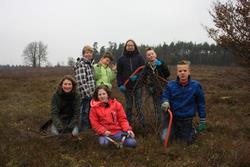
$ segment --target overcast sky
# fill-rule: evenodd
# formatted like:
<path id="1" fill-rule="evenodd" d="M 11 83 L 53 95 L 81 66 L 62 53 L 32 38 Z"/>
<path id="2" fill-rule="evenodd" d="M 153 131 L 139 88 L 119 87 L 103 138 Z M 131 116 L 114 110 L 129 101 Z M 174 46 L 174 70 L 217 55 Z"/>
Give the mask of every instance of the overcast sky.
<path id="1" fill-rule="evenodd" d="M 95 41 L 99 43 L 99 47 L 103 45 L 107 45 L 109 41 L 120 43 L 125 41 L 130 38 L 134 39 L 138 45 L 143 44 L 156 45 L 160 44 L 180 41 L 201 43 L 205 42 L 214 43 L 208 36 L 202 25 L 213 25 L 211 17 L 208 12 L 215 0 L 0 0 L 0 64 L 24 64 L 23 60 L 22 53 L 27 44 L 33 41 L 42 41 L 48 45 L 48 60 L 53 65 L 64 62 L 66 64 L 68 57 L 78 58 L 81 53 L 82 47 L 87 44 L 92 45 Z"/>

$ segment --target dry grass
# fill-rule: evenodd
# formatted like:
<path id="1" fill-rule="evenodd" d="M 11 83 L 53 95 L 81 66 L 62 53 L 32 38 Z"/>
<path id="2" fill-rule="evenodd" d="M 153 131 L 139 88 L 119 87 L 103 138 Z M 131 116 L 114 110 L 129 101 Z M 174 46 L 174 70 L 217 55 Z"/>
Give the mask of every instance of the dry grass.
<path id="1" fill-rule="evenodd" d="M 226 166 L 239 167 L 250 166 L 250 88 L 250 68 L 230 67 L 194 66 L 193 69 L 192 78 L 200 80 L 204 88 L 206 95 L 207 120 L 208 126 L 206 133 L 201 134 L 193 145 L 188 146 L 178 143 L 172 143 L 166 152 L 159 139 L 153 132 L 145 137 L 142 136 L 138 127 L 136 127 L 138 147 L 134 149 L 124 149 L 118 150 L 112 147 L 106 148 L 99 147 L 95 135 L 91 132 L 85 132 L 81 134 L 82 139 L 81 141 L 73 139 L 69 136 L 65 136 L 61 138 L 42 138 L 38 131 L 39 126 L 49 117 L 50 107 L 50 99 L 59 79 L 65 74 L 73 74 L 70 68 L 31 69 L 23 69 L 4 71 L 0 71 L 0 107 L 0 141 L 1 145 L 0 150 L 0 166 L 189 166 L 219 166 L 217 167 Z M 148 122 L 152 124 L 153 111 L 149 112 L 152 108 L 149 100 L 145 100 L 144 104 L 144 108 Z M 116 86 L 114 89 L 114 96 L 124 103 L 124 99 Z M 170 78 L 174 79 L 174 67 L 171 67 L 172 74 Z"/>

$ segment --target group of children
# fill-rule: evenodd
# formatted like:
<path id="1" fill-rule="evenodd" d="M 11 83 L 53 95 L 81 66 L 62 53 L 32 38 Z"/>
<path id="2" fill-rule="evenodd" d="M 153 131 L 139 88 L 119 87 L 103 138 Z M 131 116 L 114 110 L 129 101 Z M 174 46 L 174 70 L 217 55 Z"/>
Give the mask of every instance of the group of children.
<path id="1" fill-rule="evenodd" d="M 162 139 L 164 140 L 168 126 L 168 116 L 162 117 L 162 114 L 170 107 L 174 115 L 171 137 L 171 139 L 179 139 L 189 144 L 194 140 L 196 129 L 193 129 L 192 120 L 198 110 L 200 121 L 197 131 L 202 132 L 206 127 L 206 123 L 205 100 L 202 88 L 198 81 L 191 80 L 190 75 L 190 61 L 182 61 L 177 64 L 177 80 L 167 82 L 170 73 L 165 62 L 157 58 L 155 51 L 151 48 L 147 48 L 146 53 L 146 62 L 140 53 L 135 42 L 129 39 L 125 44 L 122 56 L 120 56 L 116 65 L 109 66 L 113 59 L 112 53 L 106 52 L 97 64 L 93 64 L 93 49 L 89 46 L 85 46 L 82 51 L 83 57 L 77 60 L 74 68 L 75 74 L 75 79 L 71 76 L 65 75 L 59 83 L 58 88 L 52 99 L 52 123 L 51 132 L 56 135 L 70 131 L 72 135 L 76 135 L 82 130 L 92 128 L 99 137 L 99 143 L 102 145 L 108 145 L 111 139 L 120 141 L 124 140 L 123 145 L 130 147 L 136 147 L 135 135 L 130 124 L 133 122 L 132 113 L 133 103 L 135 103 L 135 107 L 138 115 L 140 124 L 145 128 L 145 121 L 142 109 L 142 86 L 146 85 L 147 90 L 152 97 L 159 126 L 163 124 Z M 125 111 L 121 103 L 111 96 L 112 83 L 116 78 L 119 89 L 123 94 L 126 102 Z M 77 123 L 80 112 L 80 124 Z M 143 70 L 137 72 L 138 68 Z"/>

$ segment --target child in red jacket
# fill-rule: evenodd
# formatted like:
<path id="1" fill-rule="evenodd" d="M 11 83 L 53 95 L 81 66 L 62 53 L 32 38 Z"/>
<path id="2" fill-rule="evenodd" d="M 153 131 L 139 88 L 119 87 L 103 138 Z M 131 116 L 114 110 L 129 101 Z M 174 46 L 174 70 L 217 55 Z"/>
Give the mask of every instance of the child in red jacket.
<path id="1" fill-rule="evenodd" d="M 121 141 L 122 138 L 125 134 L 127 137 L 123 144 L 128 147 L 134 147 L 136 146 L 136 142 L 134 138 L 135 136 L 125 114 L 122 104 L 115 99 L 111 98 L 111 93 L 108 87 L 104 85 L 102 85 L 97 87 L 93 95 L 93 99 L 91 101 L 90 106 L 91 104 L 90 114 L 89 118 L 90 118 L 91 125 L 93 129 L 99 136 L 99 141 L 100 145 L 108 145 L 109 143 L 107 136 L 115 140 L 116 141 Z"/>

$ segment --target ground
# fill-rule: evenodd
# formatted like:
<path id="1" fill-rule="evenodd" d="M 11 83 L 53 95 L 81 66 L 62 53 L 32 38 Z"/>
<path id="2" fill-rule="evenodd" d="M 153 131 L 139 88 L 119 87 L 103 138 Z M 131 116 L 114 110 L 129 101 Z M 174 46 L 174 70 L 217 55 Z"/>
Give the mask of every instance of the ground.
<path id="1" fill-rule="evenodd" d="M 235 67 L 192 66 L 192 78 L 200 81 L 203 86 L 206 96 L 207 122 L 207 129 L 204 133 L 199 135 L 197 139 L 193 145 L 189 146 L 178 143 L 173 143 L 169 144 L 167 149 L 164 148 L 155 132 L 151 130 L 146 136 L 142 135 L 139 127 L 135 127 L 136 138 L 138 143 L 138 147 L 134 149 L 123 148 L 119 150 L 113 147 L 103 148 L 99 146 L 95 135 L 92 131 L 88 131 L 81 133 L 81 141 L 66 135 L 60 138 L 54 137 L 50 137 L 44 138 L 39 132 L 39 126 L 45 122 L 49 117 L 50 111 L 50 99 L 57 86 L 59 79 L 65 74 L 72 74 L 71 68 L 52 68 L 34 69 L 28 68 L 0 70 L 0 134 L 0 166 L 106 166 L 196 166 L 226 166 L 239 167 L 250 166 L 250 75 L 249 77 L 250 68 Z M 152 105 L 150 100 L 146 99 L 144 95 L 144 110 L 149 124 L 153 125 Z M 124 105 L 124 100 L 122 95 L 115 85 L 113 93 Z M 175 67 L 170 67 L 172 73 L 170 79 L 175 79 Z"/>

